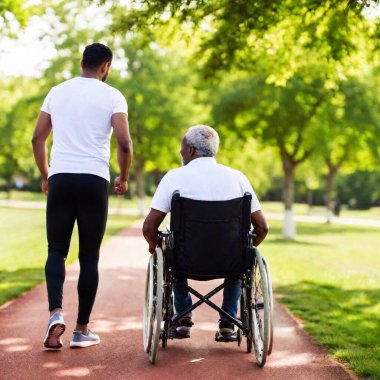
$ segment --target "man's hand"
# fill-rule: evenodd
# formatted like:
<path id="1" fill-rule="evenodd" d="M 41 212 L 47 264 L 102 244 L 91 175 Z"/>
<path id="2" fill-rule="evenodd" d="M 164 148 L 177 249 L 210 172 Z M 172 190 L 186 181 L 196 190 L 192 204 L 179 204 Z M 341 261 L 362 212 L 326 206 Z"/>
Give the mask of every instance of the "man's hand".
<path id="1" fill-rule="evenodd" d="M 157 234 L 157 238 L 155 242 L 149 244 L 149 252 L 152 254 L 156 253 L 155 252 L 156 247 L 157 247 L 158 240 L 158 236 Z"/>
<path id="2" fill-rule="evenodd" d="M 42 192 L 46 195 L 48 195 L 48 181 L 47 179 L 43 179 L 42 182 Z"/>
<path id="3" fill-rule="evenodd" d="M 120 176 L 117 176 L 114 181 L 114 185 L 115 193 L 118 195 L 124 195 L 126 192 L 128 188 L 128 184 L 127 180 L 122 180 Z"/>
<path id="4" fill-rule="evenodd" d="M 120 172 L 120 176 L 115 180 L 115 192 L 119 195 L 123 195 L 126 191 L 128 187 L 127 182 L 121 179 L 128 178 L 129 168 L 130 168 L 133 155 L 133 144 L 129 132 L 129 128 L 127 119 L 127 115 L 123 113 L 116 113 L 112 115 L 111 122 L 117 141 L 117 157 L 119 165 Z"/>

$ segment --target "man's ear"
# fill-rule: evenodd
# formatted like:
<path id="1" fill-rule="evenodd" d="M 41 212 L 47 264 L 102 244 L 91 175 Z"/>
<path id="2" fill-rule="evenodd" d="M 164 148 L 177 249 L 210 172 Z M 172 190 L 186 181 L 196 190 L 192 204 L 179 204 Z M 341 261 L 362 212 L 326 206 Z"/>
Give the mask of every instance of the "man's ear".
<path id="1" fill-rule="evenodd" d="M 105 62 L 102 67 L 102 73 L 104 73 L 108 71 L 109 71 L 111 64 L 111 62 Z"/>
<path id="2" fill-rule="evenodd" d="M 192 157 L 196 154 L 196 150 L 192 145 L 189 149 L 190 156 Z"/>
<path id="3" fill-rule="evenodd" d="M 101 73 L 105 73 L 107 70 L 107 62 L 105 62 L 101 65 L 100 70 L 101 68 Z"/>
<path id="4" fill-rule="evenodd" d="M 83 60 L 80 61 L 80 66 L 83 71 Z"/>

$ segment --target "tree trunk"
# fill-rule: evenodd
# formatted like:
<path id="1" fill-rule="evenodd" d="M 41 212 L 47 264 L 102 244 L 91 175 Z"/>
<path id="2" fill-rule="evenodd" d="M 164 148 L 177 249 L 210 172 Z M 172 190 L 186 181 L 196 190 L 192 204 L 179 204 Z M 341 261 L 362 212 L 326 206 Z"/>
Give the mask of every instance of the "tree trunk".
<path id="1" fill-rule="evenodd" d="M 334 210 L 333 190 L 334 188 L 335 178 L 337 174 L 338 170 L 338 167 L 330 165 L 328 166 L 329 170 L 326 180 L 326 187 L 325 202 L 326 210 L 327 214 L 326 223 L 331 223 Z"/>
<path id="2" fill-rule="evenodd" d="M 139 215 L 144 217 L 145 213 L 144 199 L 145 193 L 144 186 L 145 182 L 144 169 L 144 164 L 145 164 L 143 160 L 138 160 L 136 166 L 136 179 L 137 187 L 138 207 Z"/>
<path id="3" fill-rule="evenodd" d="M 283 198 L 285 210 L 284 213 L 284 217 L 283 234 L 286 239 L 295 239 L 296 231 L 293 212 L 294 194 L 294 178 L 296 165 L 287 154 L 282 154 L 282 163 L 284 175 L 283 190 Z"/>

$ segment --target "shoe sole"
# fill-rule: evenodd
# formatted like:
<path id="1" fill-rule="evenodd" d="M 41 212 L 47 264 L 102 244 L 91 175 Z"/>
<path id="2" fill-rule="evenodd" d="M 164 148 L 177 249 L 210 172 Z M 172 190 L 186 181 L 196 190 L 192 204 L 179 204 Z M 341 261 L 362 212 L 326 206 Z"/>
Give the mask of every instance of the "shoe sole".
<path id="1" fill-rule="evenodd" d="M 62 348 L 63 344 L 60 340 L 60 338 L 64 332 L 66 326 L 63 324 L 58 322 L 52 325 L 47 332 L 44 339 L 44 347 L 50 349 L 58 349 Z"/>
<path id="2" fill-rule="evenodd" d="M 181 335 L 190 335 L 190 327 L 182 326 L 176 328 L 177 333 Z"/>
<path id="3" fill-rule="evenodd" d="M 234 342 L 238 340 L 237 337 L 237 333 L 233 332 L 234 333 L 224 334 L 220 332 L 222 331 L 217 331 L 215 337 L 215 341 L 220 342 L 226 342 L 226 343 L 230 342 Z"/>
<path id="4" fill-rule="evenodd" d="M 70 348 L 83 348 L 99 344 L 100 343 L 100 339 L 99 341 L 95 341 L 79 342 L 70 342 Z"/>

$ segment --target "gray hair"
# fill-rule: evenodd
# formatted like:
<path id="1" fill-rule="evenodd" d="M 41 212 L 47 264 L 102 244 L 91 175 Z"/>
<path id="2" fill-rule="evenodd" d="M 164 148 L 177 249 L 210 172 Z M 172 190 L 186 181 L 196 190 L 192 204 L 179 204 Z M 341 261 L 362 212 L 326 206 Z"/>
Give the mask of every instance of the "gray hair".
<path id="1" fill-rule="evenodd" d="M 184 137 L 188 145 L 194 147 L 200 157 L 215 157 L 218 151 L 219 145 L 219 136 L 217 132 L 212 128 L 208 126 L 204 125 L 198 125 L 189 128 Z"/>

